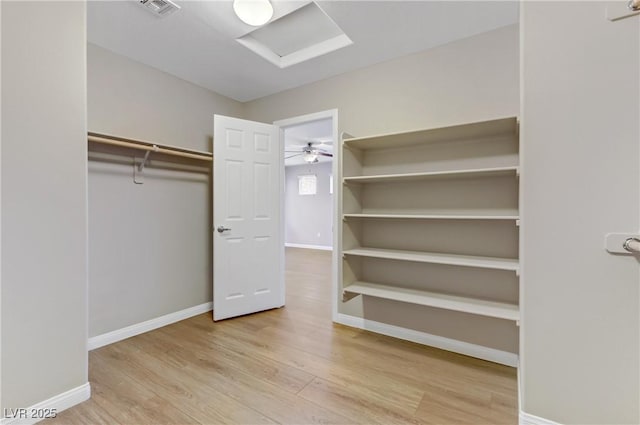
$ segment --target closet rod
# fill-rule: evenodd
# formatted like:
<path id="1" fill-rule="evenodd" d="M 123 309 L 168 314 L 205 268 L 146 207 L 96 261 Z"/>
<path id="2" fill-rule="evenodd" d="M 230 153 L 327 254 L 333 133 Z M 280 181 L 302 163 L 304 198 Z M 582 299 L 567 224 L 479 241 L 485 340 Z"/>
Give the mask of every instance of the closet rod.
<path id="1" fill-rule="evenodd" d="M 213 155 L 209 152 L 180 148 L 143 141 L 129 139 L 89 132 L 88 135 L 88 141 L 91 142 L 111 145 L 135 149 L 188 158 L 209 161 L 213 161 Z"/>

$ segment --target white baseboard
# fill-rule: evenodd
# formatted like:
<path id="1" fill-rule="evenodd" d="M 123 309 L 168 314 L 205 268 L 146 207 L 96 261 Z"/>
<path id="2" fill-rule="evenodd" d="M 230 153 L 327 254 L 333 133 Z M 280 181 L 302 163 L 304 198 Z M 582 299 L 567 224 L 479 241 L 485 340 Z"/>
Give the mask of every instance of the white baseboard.
<path id="1" fill-rule="evenodd" d="M 533 415 L 526 413 L 520 410 L 519 415 L 519 425 L 560 425 L 559 423 L 546 419 Z"/>
<path id="2" fill-rule="evenodd" d="M 478 358 L 513 367 L 517 367 L 518 363 L 518 355 L 512 353 L 465 342 L 392 325 L 338 313 L 335 322 L 342 324 L 414 342 Z"/>
<path id="3" fill-rule="evenodd" d="M 310 249 L 323 250 L 330 251 L 334 250 L 332 246 L 315 245 L 301 244 L 289 243 L 285 243 L 285 247 L 299 248 Z"/>
<path id="4" fill-rule="evenodd" d="M 32 425 L 46 418 L 38 417 L 53 411 L 58 413 L 89 399 L 91 395 L 90 383 L 87 383 L 55 396 L 24 409 L 15 409 L 9 412 L 6 408 L 3 413 L 3 417 L 0 421 L 0 425 Z M 38 416 L 33 417 L 34 414 Z"/>
<path id="5" fill-rule="evenodd" d="M 203 304 L 192 307 L 152 319 L 117 330 L 96 336 L 88 339 L 88 350 L 92 350 L 153 330 L 212 310 L 213 305 L 211 301 Z"/>

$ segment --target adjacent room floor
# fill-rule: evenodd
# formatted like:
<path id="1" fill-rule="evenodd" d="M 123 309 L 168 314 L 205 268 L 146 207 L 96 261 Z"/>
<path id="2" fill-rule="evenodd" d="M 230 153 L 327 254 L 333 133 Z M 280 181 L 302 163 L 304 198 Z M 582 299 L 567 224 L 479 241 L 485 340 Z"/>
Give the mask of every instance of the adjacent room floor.
<path id="1" fill-rule="evenodd" d="M 208 313 L 92 351 L 89 356 L 89 374 L 93 399 L 59 414 L 50 424 L 260 424 L 273 423 L 300 424 L 314 423 L 385 424 L 517 424 L 517 390 L 515 369 L 331 323 L 331 252 L 286 248 L 287 303 L 285 308 L 214 323 Z"/>

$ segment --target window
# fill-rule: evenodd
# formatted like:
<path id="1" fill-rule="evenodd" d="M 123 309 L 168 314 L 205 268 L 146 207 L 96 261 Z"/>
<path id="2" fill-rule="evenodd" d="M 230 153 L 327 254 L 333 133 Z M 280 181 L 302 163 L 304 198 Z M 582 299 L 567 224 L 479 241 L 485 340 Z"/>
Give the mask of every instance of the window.
<path id="1" fill-rule="evenodd" d="M 317 192 L 317 180 L 316 175 L 298 175 L 298 189 L 299 195 L 315 195 Z"/>

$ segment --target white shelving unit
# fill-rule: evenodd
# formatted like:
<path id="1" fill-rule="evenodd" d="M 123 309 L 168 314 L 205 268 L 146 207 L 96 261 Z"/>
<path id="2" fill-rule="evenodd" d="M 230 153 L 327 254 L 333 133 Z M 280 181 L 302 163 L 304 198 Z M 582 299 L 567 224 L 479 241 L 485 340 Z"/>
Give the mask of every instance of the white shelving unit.
<path id="1" fill-rule="evenodd" d="M 520 316 L 518 304 L 519 246 L 519 147 L 517 118 L 513 117 L 447 127 L 342 140 L 340 166 L 342 186 L 340 203 L 342 222 L 339 227 L 339 282 L 344 304 L 359 296 L 393 301 L 517 322 Z M 469 275 L 492 272 L 490 279 L 503 279 L 504 283 L 493 280 L 486 288 L 470 285 Z M 465 276 L 466 282 L 460 282 L 459 276 Z"/>

